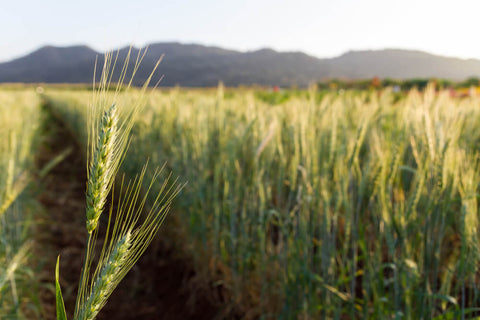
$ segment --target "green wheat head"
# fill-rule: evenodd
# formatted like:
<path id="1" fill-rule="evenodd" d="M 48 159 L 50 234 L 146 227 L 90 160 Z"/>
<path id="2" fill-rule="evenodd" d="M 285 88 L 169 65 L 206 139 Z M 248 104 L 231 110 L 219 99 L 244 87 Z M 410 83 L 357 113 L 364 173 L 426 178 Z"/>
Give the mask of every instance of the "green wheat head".
<path id="1" fill-rule="evenodd" d="M 117 129 L 118 117 L 115 104 L 113 104 L 108 111 L 105 112 L 102 118 L 102 125 L 92 162 L 90 167 L 86 198 L 87 202 L 87 229 L 89 233 L 96 229 L 100 215 L 102 211 L 118 165 L 118 157 L 115 156 L 114 152 L 118 137 Z"/>
<path id="2" fill-rule="evenodd" d="M 162 169 L 156 170 L 148 187 L 144 190 L 144 180 L 147 169 L 146 165 L 134 180 L 126 184 L 122 181 L 116 213 L 110 208 L 106 230 L 106 234 L 98 260 L 94 267 L 95 250 L 100 218 L 105 209 L 106 200 L 113 191 L 114 180 L 128 147 L 129 135 L 137 114 L 145 103 L 144 94 L 153 74 L 148 78 L 132 105 L 126 105 L 125 93 L 130 90 L 131 78 L 125 90 L 120 90 L 126 78 L 129 54 L 122 69 L 116 91 L 111 95 L 109 88 L 118 55 L 114 58 L 112 54 L 107 54 L 105 60 L 99 86 L 95 93 L 89 108 L 88 121 L 88 171 L 86 197 L 86 221 L 87 237 L 86 254 L 80 280 L 74 316 L 75 320 L 94 319 L 116 287 L 141 256 L 152 240 L 168 212 L 172 201 L 182 187 L 176 181 L 169 183 L 170 175 L 165 179 L 148 210 L 145 205 L 153 186 L 158 182 Z M 66 319 L 66 315 L 57 273 L 57 319 Z M 139 64 L 145 55 L 145 51 L 140 51 L 133 70 L 132 79 L 135 74 Z"/>

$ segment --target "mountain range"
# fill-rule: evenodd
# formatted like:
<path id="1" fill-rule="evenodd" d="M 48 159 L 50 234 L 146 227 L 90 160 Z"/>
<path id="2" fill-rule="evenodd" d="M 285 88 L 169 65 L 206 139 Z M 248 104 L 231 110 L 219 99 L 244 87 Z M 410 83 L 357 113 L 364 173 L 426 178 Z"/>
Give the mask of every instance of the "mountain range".
<path id="1" fill-rule="evenodd" d="M 220 80 L 227 86 L 252 85 L 306 86 L 310 83 L 331 78 L 356 79 L 363 79 L 375 77 L 399 79 L 426 78 L 432 77 L 459 80 L 474 76 L 480 76 L 480 59 L 462 59 L 435 55 L 419 51 L 395 49 L 356 51 L 351 51 L 334 58 L 317 58 L 301 52 L 279 52 L 269 49 L 244 52 L 194 44 L 185 44 L 171 42 L 151 44 L 135 77 L 135 84 L 139 85 L 146 79 L 159 57 L 164 56 L 152 84 L 162 77 L 161 86 L 173 86 L 177 85 L 189 87 L 206 86 L 216 86 Z M 98 69 L 103 63 L 103 55 L 86 46 L 75 46 L 65 47 L 45 46 L 25 56 L 0 64 L 0 82 L 49 83 L 92 83 L 95 61 L 96 57 Z M 126 58 L 129 47 L 118 50 L 120 64 Z M 131 48 L 134 57 L 138 54 L 139 49 L 135 47 Z M 131 71 L 134 62 L 130 61 Z"/>

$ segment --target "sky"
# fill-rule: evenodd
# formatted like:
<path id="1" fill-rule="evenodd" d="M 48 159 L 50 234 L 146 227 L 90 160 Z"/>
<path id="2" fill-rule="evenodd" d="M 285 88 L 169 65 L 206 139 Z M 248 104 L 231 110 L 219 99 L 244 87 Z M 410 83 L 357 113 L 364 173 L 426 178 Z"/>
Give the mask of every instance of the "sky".
<path id="1" fill-rule="evenodd" d="M 273 0 L 205 0 L 197 1 L 175 0 L 118 0 L 114 1 L 88 0 L 75 1 L 63 0 L 0 0 L 0 63 L 26 54 L 44 45 L 64 46 L 85 44 L 100 52 L 130 45 L 142 46 L 149 43 L 171 41 L 218 46 L 243 51 L 249 51 L 267 47 L 280 51 L 301 51 L 317 57 L 334 57 L 351 50 L 394 48 L 414 49 L 442 55 L 464 58 L 480 58 L 480 38 L 478 34 L 478 15 L 480 11 L 480 0 L 435 1 L 431 0 L 297 0 L 293 1 Z"/>

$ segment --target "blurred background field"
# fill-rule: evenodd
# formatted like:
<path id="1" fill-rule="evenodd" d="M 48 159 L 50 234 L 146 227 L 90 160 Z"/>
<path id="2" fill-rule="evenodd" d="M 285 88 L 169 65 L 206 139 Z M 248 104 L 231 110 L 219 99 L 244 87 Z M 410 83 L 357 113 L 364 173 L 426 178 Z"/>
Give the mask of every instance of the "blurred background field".
<path id="1" fill-rule="evenodd" d="M 32 90 L 10 92 L 1 90 L 0 96 L 0 228 L 0 318 L 14 318 L 21 315 L 38 316 L 38 303 L 34 291 L 38 289 L 35 279 L 35 265 L 31 256 L 32 249 L 35 245 L 31 238 L 34 231 L 33 220 L 41 214 L 41 209 L 35 199 L 32 184 L 40 174 L 34 165 L 36 153 L 41 142 L 39 135 L 41 124 L 40 97 Z"/>
<path id="2" fill-rule="evenodd" d="M 473 94 L 463 97 L 452 96 L 450 90 L 436 90 L 433 82 L 423 90 L 394 92 L 394 88 L 355 90 L 320 89 L 317 85 L 302 89 L 276 91 L 258 88 L 232 89 L 221 85 L 213 89 L 157 89 L 149 94 L 147 104 L 133 127 L 129 152 L 121 170 L 130 179 L 148 158 L 151 170 L 166 163 L 167 170 L 188 183 L 177 199 L 157 240 L 158 246 L 172 248 L 177 258 L 190 265 L 192 275 L 176 279 L 179 290 L 188 291 L 188 300 L 175 302 L 195 314 L 195 291 L 208 299 L 211 317 L 257 319 L 355 319 L 451 319 L 476 315 L 480 292 L 478 282 L 478 226 L 479 136 L 478 132 L 480 100 Z M 73 139 L 79 147 L 75 157 L 84 160 L 86 147 L 86 108 L 92 92 L 45 86 L 38 94 L 35 88 L 1 89 L 2 113 L 2 204 L 8 208 L 1 213 L 3 247 L 0 258 L 5 261 L 0 280 L 2 310 L 19 315 L 42 314 L 40 291 L 30 290 L 41 264 L 42 248 L 31 249 L 37 214 L 48 209 L 35 202 L 42 189 L 42 170 L 34 167 L 39 145 L 53 131 L 37 129 L 62 124 L 69 133 L 61 139 Z M 133 90 L 121 99 L 135 100 L 137 93 Z M 155 256 L 144 258 L 154 262 Z"/>

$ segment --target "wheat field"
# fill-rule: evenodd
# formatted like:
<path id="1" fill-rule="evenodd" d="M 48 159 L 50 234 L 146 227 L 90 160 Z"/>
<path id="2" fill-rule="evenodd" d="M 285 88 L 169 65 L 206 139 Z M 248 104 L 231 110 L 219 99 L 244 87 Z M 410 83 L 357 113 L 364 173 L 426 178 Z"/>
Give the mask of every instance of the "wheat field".
<path id="1" fill-rule="evenodd" d="M 322 91 L 313 86 L 306 90 L 287 90 L 278 93 L 259 88 L 232 89 L 220 86 L 213 89 L 162 88 L 148 91 L 145 96 L 133 88 L 119 98 L 124 106 L 134 105 L 138 99 L 145 99 L 145 106 L 132 123 L 128 149 L 116 175 L 118 180 L 134 179 L 148 160 L 149 166 L 143 173 L 146 182 L 158 174 L 153 168 L 165 165 L 160 181 L 171 173 L 186 184 L 174 200 L 158 238 L 168 238 L 181 255 L 187 255 L 198 282 L 223 293 L 210 297 L 217 302 L 218 318 L 227 318 L 235 310 L 236 317 L 247 319 L 445 319 L 469 318 L 477 315 L 480 296 L 477 271 L 479 259 L 478 201 L 480 124 L 480 100 L 475 97 L 454 98 L 429 86 L 423 93 L 413 90 L 400 95 L 389 91 Z M 31 250 L 36 210 L 37 185 L 42 183 L 42 168 L 35 168 L 35 158 L 44 133 L 34 128 L 50 125 L 42 114 L 48 113 L 63 123 L 84 152 L 76 156 L 86 158 L 90 150 L 88 105 L 91 101 L 91 91 L 45 88 L 41 95 L 29 88 L 14 90 L 0 89 L 3 127 L 0 158 L 2 203 L 6 208 L 0 217 L 3 247 L 0 253 L 0 308 L 17 318 L 34 313 L 40 318 L 43 314 L 32 293 L 26 294 L 25 276 L 35 283 L 35 259 L 26 259 L 42 249 Z M 140 200 L 148 193 L 154 195 L 171 186 L 168 182 L 138 186 Z M 145 197 L 145 208 L 156 207 L 154 197 Z M 116 237 L 121 243 L 129 232 L 119 232 Z M 105 91 L 106 99 L 115 92 Z M 117 252 L 113 245 L 108 252 Z"/>

